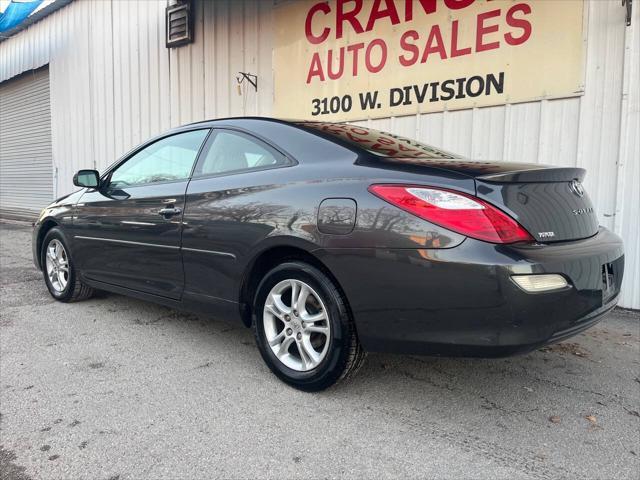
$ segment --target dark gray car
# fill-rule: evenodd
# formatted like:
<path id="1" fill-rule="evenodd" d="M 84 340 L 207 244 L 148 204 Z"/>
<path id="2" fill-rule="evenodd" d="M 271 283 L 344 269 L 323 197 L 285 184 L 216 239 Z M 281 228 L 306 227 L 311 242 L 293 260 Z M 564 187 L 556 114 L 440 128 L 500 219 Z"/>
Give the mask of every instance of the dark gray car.
<path id="1" fill-rule="evenodd" d="M 556 342 L 588 328 L 615 306 L 623 274 L 623 250 L 620 238 L 600 226 L 581 181 L 586 172 L 578 168 L 556 168 L 533 164 L 474 162 L 406 138 L 357 126 L 317 122 L 289 122 L 263 118 L 236 118 L 190 124 L 154 138 L 127 154 L 101 175 L 91 169 L 78 172 L 73 182 L 82 189 L 44 208 L 32 235 L 34 258 L 54 299 L 69 302 L 89 297 L 97 288 L 236 320 L 254 329 L 259 350 L 272 371 L 284 381 L 303 390 L 320 390 L 356 371 L 367 350 L 437 355 L 500 356 L 530 351 L 549 342 Z"/>

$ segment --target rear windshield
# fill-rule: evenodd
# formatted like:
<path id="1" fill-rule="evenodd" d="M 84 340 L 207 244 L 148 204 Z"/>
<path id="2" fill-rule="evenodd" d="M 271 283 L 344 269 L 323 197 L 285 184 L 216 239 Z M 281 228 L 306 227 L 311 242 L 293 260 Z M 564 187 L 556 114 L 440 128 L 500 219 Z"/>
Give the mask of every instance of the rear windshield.
<path id="1" fill-rule="evenodd" d="M 448 159 L 461 158 L 456 155 L 416 141 L 393 134 L 372 129 L 348 124 L 344 124 L 320 122 L 295 122 L 298 126 L 323 133 L 349 145 L 350 147 L 363 150 L 381 157 L 393 159 L 413 158 L 418 159 Z"/>

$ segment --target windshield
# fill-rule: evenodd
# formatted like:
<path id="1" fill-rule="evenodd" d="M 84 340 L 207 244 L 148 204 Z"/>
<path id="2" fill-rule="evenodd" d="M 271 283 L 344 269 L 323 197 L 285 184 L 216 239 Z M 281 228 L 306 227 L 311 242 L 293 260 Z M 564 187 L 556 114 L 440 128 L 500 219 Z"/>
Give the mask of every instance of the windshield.
<path id="1" fill-rule="evenodd" d="M 393 134 L 355 125 L 323 122 L 295 122 L 295 124 L 306 129 L 314 130 L 330 136 L 354 148 L 361 149 L 376 155 L 387 158 L 404 159 L 408 158 L 425 159 L 455 159 L 460 157 L 452 153 L 444 151 L 423 143 Z"/>

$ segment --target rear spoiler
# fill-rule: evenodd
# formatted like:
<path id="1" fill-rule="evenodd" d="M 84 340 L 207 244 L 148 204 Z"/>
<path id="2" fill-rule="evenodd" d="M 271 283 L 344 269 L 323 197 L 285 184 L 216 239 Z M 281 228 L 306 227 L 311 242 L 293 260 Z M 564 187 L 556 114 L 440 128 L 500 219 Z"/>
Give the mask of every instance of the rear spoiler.
<path id="1" fill-rule="evenodd" d="M 526 183 L 531 182 L 535 183 L 556 182 L 566 182 L 574 180 L 582 181 L 586 174 L 586 170 L 582 168 L 562 167 L 551 167 L 547 168 L 539 168 L 523 170 L 517 170 L 494 174 L 481 175 L 476 177 L 477 180 L 493 183 Z"/>

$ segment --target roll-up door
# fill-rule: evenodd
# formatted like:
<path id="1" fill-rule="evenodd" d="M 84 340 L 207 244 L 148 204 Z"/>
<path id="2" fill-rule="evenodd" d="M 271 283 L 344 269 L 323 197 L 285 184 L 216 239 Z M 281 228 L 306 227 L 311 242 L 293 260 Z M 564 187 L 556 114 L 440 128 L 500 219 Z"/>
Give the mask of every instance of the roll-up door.
<path id="1" fill-rule="evenodd" d="M 53 188 L 54 180 L 53 173 L 49 82 L 49 71 L 47 67 L 23 74 L 0 84 L 0 212 L 7 214 L 17 214 L 31 216 L 52 201 L 54 193 Z"/>

